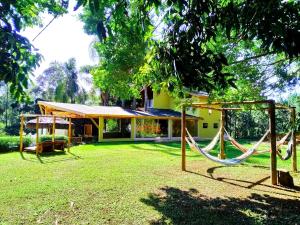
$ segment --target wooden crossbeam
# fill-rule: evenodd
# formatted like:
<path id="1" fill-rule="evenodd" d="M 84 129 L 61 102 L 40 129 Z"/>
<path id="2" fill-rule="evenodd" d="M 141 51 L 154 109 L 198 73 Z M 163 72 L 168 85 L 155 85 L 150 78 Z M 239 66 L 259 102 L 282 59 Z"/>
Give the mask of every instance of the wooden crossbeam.
<path id="1" fill-rule="evenodd" d="M 98 130 L 99 128 L 99 126 L 94 119 L 95 118 L 90 118 L 90 119 L 92 122 L 97 128 Z"/>

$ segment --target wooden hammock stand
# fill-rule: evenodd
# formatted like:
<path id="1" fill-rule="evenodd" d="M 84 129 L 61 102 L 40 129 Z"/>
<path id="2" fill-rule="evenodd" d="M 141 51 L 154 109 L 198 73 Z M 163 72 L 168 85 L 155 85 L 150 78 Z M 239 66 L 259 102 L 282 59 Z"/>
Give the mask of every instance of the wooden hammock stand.
<path id="1" fill-rule="evenodd" d="M 274 100 L 262 100 L 260 101 L 254 101 L 232 102 L 223 102 L 201 103 L 194 103 L 187 105 L 182 105 L 181 131 L 181 141 L 182 161 L 181 163 L 182 167 L 182 171 L 186 171 L 186 139 L 186 107 L 200 108 L 219 111 L 221 112 L 221 126 L 220 151 L 219 158 L 224 159 L 225 157 L 224 133 L 225 113 L 228 110 L 245 110 L 242 108 L 236 108 L 218 107 L 225 105 L 265 105 L 268 107 L 246 109 L 249 110 L 267 110 L 269 115 L 269 123 L 270 135 L 271 149 L 270 160 L 271 164 L 270 173 L 271 181 L 272 185 L 277 185 L 277 164 L 276 133 L 276 129 L 275 110 L 289 110 L 291 117 L 291 123 L 294 130 L 296 118 L 295 107 L 288 107 L 281 104 L 276 104 Z M 293 132 L 292 141 L 293 146 L 292 151 L 292 171 L 297 172 L 297 166 L 296 137 L 295 132 Z"/>

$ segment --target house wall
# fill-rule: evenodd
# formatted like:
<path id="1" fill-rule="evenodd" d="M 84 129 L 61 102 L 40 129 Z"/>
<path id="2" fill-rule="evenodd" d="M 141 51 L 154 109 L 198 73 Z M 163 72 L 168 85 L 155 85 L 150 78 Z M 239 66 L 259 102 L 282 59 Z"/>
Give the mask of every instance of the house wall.
<path id="1" fill-rule="evenodd" d="M 221 112 L 212 110 L 195 108 L 188 108 L 187 110 L 187 114 L 188 114 L 203 118 L 203 120 L 200 119 L 198 122 L 198 137 L 204 139 L 209 139 L 213 138 L 220 128 L 213 128 L 214 123 L 218 123 L 218 127 L 220 126 L 220 113 Z M 153 98 L 154 104 L 153 103 L 154 108 L 169 109 L 175 110 L 176 111 L 181 111 L 179 104 L 174 98 L 170 96 L 166 90 L 165 91 L 161 91 L 159 94 L 154 92 Z M 194 102 L 203 102 L 203 103 L 207 102 L 208 97 L 206 96 L 193 96 L 192 98 Z M 208 127 L 207 128 L 203 128 L 203 123 L 207 123 Z"/>
<path id="2" fill-rule="evenodd" d="M 153 94 L 153 106 L 154 108 L 163 109 L 170 109 L 170 97 L 168 93 L 166 93 L 168 92 L 163 90 L 159 93 L 155 92 Z"/>

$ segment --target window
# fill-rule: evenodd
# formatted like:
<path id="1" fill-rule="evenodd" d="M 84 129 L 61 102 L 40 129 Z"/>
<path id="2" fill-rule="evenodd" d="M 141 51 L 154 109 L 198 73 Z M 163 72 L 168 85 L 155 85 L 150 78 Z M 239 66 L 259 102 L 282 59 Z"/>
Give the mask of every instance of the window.
<path id="1" fill-rule="evenodd" d="M 186 127 L 192 136 L 195 137 L 198 135 L 198 121 L 196 120 L 186 120 Z M 181 121 L 179 120 L 173 120 L 173 126 L 172 133 L 172 137 L 180 137 L 181 135 Z"/>
<path id="2" fill-rule="evenodd" d="M 203 128 L 208 128 L 208 123 L 203 123 Z"/>
<path id="3" fill-rule="evenodd" d="M 137 119 L 136 122 L 136 137 L 139 138 L 149 138 L 164 137 L 168 137 L 168 120 L 164 119 Z"/>
<path id="4" fill-rule="evenodd" d="M 218 123 L 214 123 L 213 126 L 213 128 L 218 128 L 219 126 L 219 124 Z"/>

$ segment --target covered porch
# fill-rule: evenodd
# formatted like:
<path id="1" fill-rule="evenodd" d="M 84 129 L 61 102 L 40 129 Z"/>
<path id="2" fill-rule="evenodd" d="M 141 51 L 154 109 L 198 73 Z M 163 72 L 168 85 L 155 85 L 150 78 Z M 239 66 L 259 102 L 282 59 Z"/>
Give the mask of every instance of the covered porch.
<path id="1" fill-rule="evenodd" d="M 80 138 L 85 142 L 102 142 L 106 141 L 159 140 L 179 140 L 180 138 L 181 125 L 180 121 L 181 117 L 181 113 L 173 110 L 163 109 L 150 109 L 146 111 L 126 109 L 121 107 L 113 106 L 90 106 L 78 104 L 62 103 L 39 101 L 38 103 L 42 115 L 47 115 L 67 117 L 71 119 L 74 126 L 72 130 L 72 139 Z M 187 125 L 193 136 L 198 137 L 198 122 L 202 118 L 187 115 Z"/>

